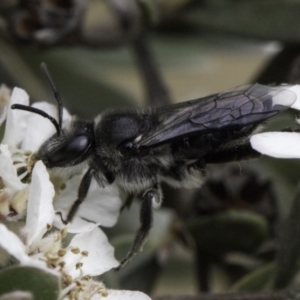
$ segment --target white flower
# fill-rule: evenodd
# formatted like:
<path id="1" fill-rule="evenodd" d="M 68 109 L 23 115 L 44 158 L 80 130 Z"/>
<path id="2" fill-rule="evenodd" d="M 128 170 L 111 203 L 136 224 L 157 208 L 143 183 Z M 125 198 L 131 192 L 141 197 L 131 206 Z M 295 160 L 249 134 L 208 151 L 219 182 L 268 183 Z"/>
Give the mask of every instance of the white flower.
<path id="1" fill-rule="evenodd" d="M 0 192 L 0 218 L 6 220 L 19 219 L 24 215 L 26 206 L 26 198 L 28 190 L 28 184 L 24 183 L 24 179 L 30 174 L 32 166 L 34 162 L 34 157 L 32 156 L 47 139 L 56 132 L 52 123 L 47 119 L 36 114 L 25 111 L 9 109 L 11 105 L 16 103 L 25 105 L 29 105 L 29 96 L 23 89 L 15 88 L 8 104 L 7 114 L 7 118 L 4 138 L 0 147 L 0 175 L 4 182 L 4 187 Z M 104 189 L 100 188 L 95 182 L 92 182 L 90 190 L 84 202 L 81 206 L 73 221 L 68 227 L 68 232 L 78 232 L 93 228 L 95 223 L 104 226 L 112 226 L 116 223 L 121 205 L 118 189 L 111 187 Z M 62 212 L 65 215 L 77 197 L 77 192 L 83 173 L 73 176 L 71 172 L 66 173 L 60 172 L 52 172 L 52 180 L 60 183 L 55 186 L 57 194 L 55 200 L 55 209 Z M 57 119 L 57 107 L 45 102 L 33 103 L 33 107 L 37 108 L 44 111 Z M 72 118 L 65 108 L 63 114 L 63 122 L 64 126 L 69 126 L 72 121 Z M 63 227 L 58 215 L 55 220 L 55 226 Z M 78 174 L 78 169 L 74 169 Z"/>
<path id="2" fill-rule="evenodd" d="M 54 195 L 54 189 L 52 184 L 49 179 L 49 175 L 43 163 L 40 161 L 36 163 L 32 173 L 32 181 L 29 192 L 26 222 L 21 234 L 21 239 L 15 234 L 7 229 L 5 225 L 0 224 L 0 246 L 25 265 L 36 265 L 48 269 L 48 263 L 54 271 L 58 271 L 53 265 L 53 258 L 57 252 L 63 253 L 65 264 L 61 267 L 68 275 L 79 278 L 80 274 L 93 276 L 101 274 L 112 268 L 117 267 L 119 263 L 113 256 L 113 248 L 109 245 L 106 237 L 102 231 L 96 226 L 89 231 L 83 232 L 74 236 L 71 242 L 64 252 L 61 247 L 61 242 L 66 234 L 66 230 L 55 231 L 45 235 L 51 228 L 55 214 L 52 202 Z M 86 251 L 90 253 L 87 257 L 77 257 L 76 254 Z M 83 263 L 82 267 L 77 270 L 75 264 L 81 261 Z M 57 262 L 55 267 L 59 267 L 59 262 Z M 75 248 L 82 251 L 74 251 Z"/>
<path id="3" fill-rule="evenodd" d="M 7 114 L 6 127 L 4 137 L 2 143 L 11 146 L 17 147 L 21 142 L 24 136 L 27 124 L 26 120 L 29 112 L 22 113 L 22 111 L 14 110 L 10 109 L 10 105 L 16 104 L 29 105 L 29 97 L 27 93 L 23 90 L 18 88 L 14 88 L 10 100 L 8 107 Z"/>
<path id="4" fill-rule="evenodd" d="M 0 219 L 6 221 L 17 220 L 23 217 L 25 213 L 28 189 L 28 178 L 35 160 L 33 155 L 39 148 L 45 140 L 55 133 L 55 129 L 52 123 L 47 119 L 30 112 L 10 109 L 11 104 L 17 104 L 29 105 L 29 97 L 25 91 L 19 88 L 15 88 L 8 104 L 8 109 L 2 110 L 7 112 L 7 118 L 4 137 L 0 150 L 0 174 L 2 186 L 0 190 Z M 121 205 L 118 189 L 110 187 L 105 189 L 100 188 L 96 182 L 92 182 L 89 192 L 84 202 L 81 206 L 73 221 L 68 227 L 68 231 L 73 232 L 78 232 L 93 228 L 96 224 L 104 226 L 112 226 L 116 223 Z M 60 183 L 56 185 L 55 209 L 66 215 L 71 206 L 77 197 L 77 192 L 82 175 L 74 175 L 69 172 L 66 174 L 62 172 L 52 172 L 52 180 Z M 33 106 L 44 111 L 50 115 L 57 118 L 57 110 L 56 106 L 44 102 L 34 103 Z M 63 124 L 68 127 L 72 120 L 68 112 L 64 108 L 63 117 Z M 59 227 L 63 226 L 58 215 L 55 220 L 55 225 Z"/>
<path id="5" fill-rule="evenodd" d="M 44 140 L 35 139 L 32 135 L 40 130 L 45 131 L 44 139 L 50 136 L 47 130 L 48 123 L 42 118 L 39 123 L 35 120 L 34 122 L 29 122 L 32 118 L 31 114 L 24 111 L 14 110 L 10 109 L 12 104 L 18 104 L 29 105 L 29 97 L 25 91 L 16 87 L 13 91 L 7 106 L 5 117 L 6 117 L 6 123 L 4 137 L 0 149 L 0 174 L 3 184 L 0 191 L 0 219 L 6 221 L 17 220 L 23 217 L 25 213 L 28 190 L 28 180 L 26 180 L 31 171 L 33 161 L 31 161 L 32 151 L 38 150 L 31 147 L 34 146 L 39 147 Z M 42 103 L 34 104 L 35 107 L 42 107 L 50 104 Z M 34 123 L 34 126 L 29 126 Z M 37 141 L 40 144 L 37 146 Z"/>
<path id="6" fill-rule="evenodd" d="M 0 176 L 2 183 L 2 187 L 0 191 L 0 219 L 9 220 L 13 220 L 18 219 L 24 215 L 26 207 L 26 201 L 28 190 L 27 184 L 23 184 L 20 179 L 17 175 L 17 172 L 12 159 L 11 154 L 9 150 L 7 145 L 0 145 Z"/>
<path id="7" fill-rule="evenodd" d="M 47 233 L 50 229 L 55 215 L 52 203 L 54 195 L 54 189 L 45 166 L 40 161 L 35 164 L 32 174 L 32 181 L 29 192 L 26 222 L 21 234 L 21 239 L 14 233 L 7 229 L 5 225 L 0 224 L 0 246 L 13 256 L 23 265 L 28 265 L 41 268 L 60 277 L 63 289 L 61 297 L 68 295 L 68 299 L 101 299 L 102 296 L 109 296 L 104 299 L 119 299 L 120 295 L 126 296 L 131 295 L 131 299 L 149 299 L 145 294 L 126 291 L 108 291 L 101 282 L 94 281 L 91 277 L 100 275 L 112 268 L 116 267 L 120 264 L 114 257 L 114 251 L 108 242 L 107 238 L 103 232 L 96 226 L 88 231 L 82 232 L 74 236 L 69 245 L 65 248 L 62 247 L 62 240 L 66 234 L 65 230 L 56 231 Z"/>
<path id="8" fill-rule="evenodd" d="M 37 246 L 38 248 L 43 236 L 52 224 L 51 218 L 54 218 L 53 208 L 48 211 L 52 204 L 52 199 L 54 195 L 54 188 L 49 180 L 49 176 L 42 162 L 38 162 L 34 168 L 28 202 L 28 211 L 26 219 L 26 225 L 24 226 L 22 235 L 23 241 L 14 233 L 7 229 L 4 224 L 0 224 L 0 246 L 4 249 L 11 255 L 18 259 L 21 264 L 36 266 L 42 268 L 47 269 L 46 260 L 35 257 L 41 255 L 41 251 L 34 251 Z M 28 254 L 32 252 L 32 256 Z M 43 198 L 38 198 L 42 196 Z"/>
<path id="9" fill-rule="evenodd" d="M 300 133 L 296 132 L 267 132 L 255 134 L 251 137 L 250 141 L 252 148 L 261 153 L 267 155 L 278 158 L 300 158 Z M 300 85 L 293 86 L 288 86 L 288 91 L 292 91 L 296 96 L 295 102 L 290 107 L 295 109 L 300 110 Z M 285 98 L 283 97 L 281 98 L 278 104 L 284 104 Z M 299 124 L 300 120 L 296 120 Z"/>
<path id="10" fill-rule="evenodd" d="M 265 132 L 267 133 L 262 133 L 254 135 L 251 139 L 251 145 L 254 149 L 263 154 L 278 158 L 300 158 L 300 133 L 294 132 Z"/>
<path id="11" fill-rule="evenodd" d="M 12 116 L 9 108 L 12 103 L 25 103 L 28 101 L 28 97 L 26 93 L 17 89 L 13 93 L 8 103 L 6 103 L 7 108 L 2 111 L 5 111 L 0 120 L 4 120 L 7 116 L 7 121 L 5 129 L 4 139 L 7 143 L 0 145 L 0 175 L 1 179 L 0 200 L 0 219 L 4 220 L 16 220 L 24 216 L 26 205 L 26 201 L 28 189 L 27 184 L 22 183 L 21 180 L 24 176 L 18 176 L 16 169 L 27 168 L 27 162 L 28 154 L 13 146 L 21 142 L 18 130 L 16 131 L 12 128 L 17 121 L 18 116 Z M 24 127 L 24 122 L 20 116 L 19 124 L 20 128 Z M 10 134 L 12 138 L 8 138 Z"/>
<path id="12" fill-rule="evenodd" d="M 81 205 L 79 210 L 75 218 L 70 225 L 68 223 L 68 232 L 76 233 L 89 228 L 94 227 L 94 223 L 98 224 L 105 227 L 109 227 L 114 226 L 118 218 L 121 205 L 121 202 L 118 189 L 113 186 L 108 187 L 104 189 L 99 187 L 96 181 L 92 181 L 87 197 Z M 56 210 L 61 212 L 65 217 L 69 209 L 76 199 L 77 197 L 77 190 L 83 175 L 83 174 L 74 176 L 65 182 L 65 186 L 63 190 L 60 191 L 58 196 L 55 199 L 54 206 Z M 59 216 L 56 216 L 54 223 L 57 227 L 61 228 L 63 225 Z"/>
<path id="13" fill-rule="evenodd" d="M 3 115 L 7 114 L 7 120 L 4 138 L 0 148 L 0 175 L 1 179 L 0 202 L 0 218 L 7 223 L 14 217 L 22 218 L 27 211 L 25 226 L 20 230 L 16 228 L 13 233 L 4 223 L 0 223 L 0 246 L 23 265 L 33 266 L 54 274 L 60 278 L 62 288 L 60 299 L 106 299 L 110 300 L 129 299 L 149 300 L 150 298 L 144 294 L 139 292 L 107 290 L 102 282 L 94 281 L 91 276 L 98 276 L 111 269 L 116 267 L 120 264 L 114 257 L 114 250 L 98 225 L 111 226 L 116 222 L 119 212 L 121 201 L 117 190 L 110 188 L 103 190 L 94 182 L 87 197 L 74 221 L 68 229 L 73 232 L 80 232 L 74 236 L 67 247 L 62 247 L 62 242 L 67 233 L 66 226 L 58 230 L 51 229 L 54 223 L 59 224 L 53 205 L 53 200 L 56 193 L 45 166 L 41 161 L 35 162 L 31 155 L 38 150 L 41 144 L 55 132 L 53 125 L 46 119 L 28 112 L 9 109 L 12 103 L 28 104 L 29 100 L 26 92 L 20 89 L 14 89 L 7 110 L 3 109 Z M 77 175 L 73 176 L 58 176 L 64 180 L 64 189 L 59 188 L 55 201 L 56 208 L 66 213 L 68 209 L 76 198 L 76 194 L 81 177 Z M 38 103 L 33 106 L 45 111 L 55 117 L 57 113 L 55 106 L 45 103 Z M 65 110 L 64 115 L 64 122 L 68 123 L 72 119 Z M 31 183 L 25 179 L 31 175 Z M 54 176 L 54 180 L 58 178 Z"/>

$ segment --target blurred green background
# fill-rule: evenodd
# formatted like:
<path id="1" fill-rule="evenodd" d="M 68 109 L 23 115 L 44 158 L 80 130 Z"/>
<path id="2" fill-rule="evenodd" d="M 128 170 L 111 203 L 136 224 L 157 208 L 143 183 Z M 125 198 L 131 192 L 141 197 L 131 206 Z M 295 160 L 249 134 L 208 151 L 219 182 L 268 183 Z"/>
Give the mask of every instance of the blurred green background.
<path id="1" fill-rule="evenodd" d="M 184 101 L 201 97 L 237 86 L 257 82 L 265 84 L 288 83 L 297 84 L 300 79 L 299 57 L 300 51 L 300 1 L 234 0 L 123 0 L 58 1 L 50 0 L 31 1 L 5 0 L 0 3 L 0 81 L 10 87 L 19 86 L 28 92 L 32 101 L 46 100 L 54 103 L 53 95 L 40 69 L 40 62 L 46 62 L 63 98 L 63 102 L 71 113 L 90 120 L 107 108 L 118 107 L 140 107 Z M 208 167 L 208 184 L 201 190 L 185 190 L 175 191 L 165 186 L 165 204 L 163 208 L 155 212 L 154 227 L 143 252 L 118 273 L 112 271 L 103 278 L 108 287 L 141 290 L 154 296 L 168 294 L 196 294 L 200 291 L 257 291 L 287 287 L 300 287 L 297 279 L 300 236 L 297 228 L 300 212 L 295 208 L 289 216 L 291 204 L 297 206 L 296 188 L 300 177 L 300 163 L 296 160 L 277 160 L 265 157 L 258 161 Z M 130 210 L 123 213 L 115 228 L 105 230 L 116 247 L 116 254 L 119 259 L 128 251 L 138 225 L 139 200 L 136 200 Z M 297 126 L 294 121 L 295 112 L 289 112 L 273 119 L 266 125 L 265 130 L 273 130 Z M 279 225 L 286 218 L 285 226 Z M 215 191 L 221 191 L 219 196 Z"/>

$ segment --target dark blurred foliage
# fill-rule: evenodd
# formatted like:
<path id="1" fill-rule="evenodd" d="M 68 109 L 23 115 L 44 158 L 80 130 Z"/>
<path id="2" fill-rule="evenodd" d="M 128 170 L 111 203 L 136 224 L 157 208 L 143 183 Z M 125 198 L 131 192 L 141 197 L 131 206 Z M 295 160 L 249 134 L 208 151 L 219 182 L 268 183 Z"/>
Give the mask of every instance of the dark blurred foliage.
<path id="1" fill-rule="evenodd" d="M 215 68 L 215 62 L 206 54 L 210 51 L 215 52 L 217 58 L 224 61 L 224 69 L 229 56 L 219 54 L 225 49 L 237 56 L 241 52 L 254 51 L 269 41 L 280 43 L 273 55 L 253 74 L 248 72 L 247 58 L 243 57 L 239 66 L 247 76 L 233 85 L 255 82 L 266 84 L 283 83 L 300 83 L 299 53 L 300 1 L 291 0 L 91 0 L 1 0 L 0 5 L 0 81 L 11 87 L 16 85 L 25 88 L 33 100 L 53 99 L 39 70 L 39 63 L 46 62 L 64 98 L 64 103 L 69 110 L 84 117 L 93 118 L 105 108 L 119 106 L 164 105 L 181 98 L 175 92 L 181 85 L 170 81 L 178 76 L 183 83 L 195 80 L 184 93 L 185 97 L 204 88 L 202 96 L 207 92 L 206 85 L 212 84 L 212 93 L 231 77 L 235 65 L 230 66 L 222 77 L 210 78 L 211 70 Z M 207 179 L 200 190 L 174 190 L 164 185 L 165 202 L 164 207 L 155 213 L 154 227 L 143 252 L 118 273 L 111 271 L 103 278 L 109 287 L 142 290 L 148 293 L 196 293 L 196 285 L 199 291 L 230 291 L 234 293 L 217 298 L 214 294 L 199 295 L 195 298 L 183 296 L 178 299 L 296 299 L 297 294 L 294 289 L 299 288 L 300 219 L 299 194 L 295 195 L 300 173 L 300 163 L 295 160 L 286 161 L 264 158 L 255 163 L 208 166 Z M 138 199 L 128 211 L 123 212 L 118 224 L 107 232 L 116 249 L 117 258 L 121 258 L 129 248 L 138 225 Z M 269 122 L 268 129 L 293 127 L 293 114 L 288 113 Z M 206 70 L 203 77 L 188 77 L 186 68 L 196 68 L 199 64 Z M 287 288 L 287 293 L 266 293 L 260 291 L 280 289 Z M 240 297 L 239 291 L 248 292 Z M 172 71 L 173 79 L 168 78 Z M 177 299 L 172 297 L 159 299 Z"/>

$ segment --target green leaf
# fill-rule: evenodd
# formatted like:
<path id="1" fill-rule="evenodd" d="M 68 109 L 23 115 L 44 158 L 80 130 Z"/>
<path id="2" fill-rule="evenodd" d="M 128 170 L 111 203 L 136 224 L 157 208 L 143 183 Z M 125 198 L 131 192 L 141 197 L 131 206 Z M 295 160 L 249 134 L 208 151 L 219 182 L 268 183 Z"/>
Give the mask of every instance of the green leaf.
<path id="1" fill-rule="evenodd" d="M 104 278 L 106 279 L 106 276 L 114 277 L 116 279 L 109 278 L 111 282 L 117 281 L 118 285 L 113 288 L 118 288 L 132 290 L 138 290 L 147 293 L 151 292 L 153 286 L 159 274 L 161 269 L 161 265 L 157 258 L 156 252 L 158 248 L 151 241 L 147 241 L 141 252 L 134 256 L 130 262 L 124 267 L 118 271 L 113 271 L 114 273 L 110 272 L 110 274 L 105 274 Z M 124 258 L 130 249 L 131 249 L 134 238 L 133 234 L 124 236 L 114 239 L 113 244 L 116 250 L 115 256 L 120 259 Z"/>
<path id="2" fill-rule="evenodd" d="M 296 273 L 300 265 L 297 266 L 297 261 L 300 255 L 300 188 L 298 185 L 298 190 L 292 207 L 289 214 L 282 224 L 279 231 L 278 240 L 278 245 L 279 245 L 276 263 L 276 266 L 274 278 L 274 289 L 282 289 L 287 287 L 292 280 Z"/>
<path id="3" fill-rule="evenodd" d="M 170 252 L 167 257 L 163 264 L 163 268 L 159 277 L 152 292 L 155 295 L 186 295 L 195 294 L 199 293 L 198 284 L 197 280 L 195 277 L 195 261 L 193 255 L 193 253 L 186 248 L 182 247 L 182 243 L 173 243 L 171 247 Z M 186 299 L 190 299 L 187 295 Z"/>
<path id="4" fill-rule="evenodd" d="M 0 296 L 11 292 L 18 291 L 26 291 L 31 292 L 34 296 L 34 300 L 56 300 L 59 294 L 60 289 L 59 278 L 49 273 L 37 268 L 31 267 L 17 266 L 13 266 L 15 267 L 8 268 L 1 272 L 0 273 Z"/>
<path id="5" fill-rule="evenodd" d="M 152 0 L 139 0 L 137 2 L 142 10 L 147 21 L 154 24 L 158 23 L 159 19 L 159 14 L 157 4 Z"/>
<path id="6" fill-rule="evenodd" d="M 13 57 L 13 67 L 10 59 L 4 66 L 6 73 L 1 77 L 3 82 L 8 82 L 5 78 L 9 78 L 9 84 L 13 86 L 17 85 L 23 88 L 29 93 L 31 100 L 42 101 L 55 102 L 53 94 L 45 77 L 40 70 L 40 66 L 41 62 L 46 62 L 53 79 L 59 90 L 62 96 L 64 104 L 70 112 L 84 118 L 97 116 L 104 109 L 110 107 L 131 107 L 135 106 L 134 97 L 128 93 L 122 86 L 116 86 L 113 82 L 119 83 L 120 73 L 126 73 L 127 79 L 133 71 L 133 66 L 129 51 L 92 52 L 86 49 L 58 49 L 46 52 L 36 52 L 33 56 L 31 51 L 27 49 L 17 49 L 2 42 L 0 45 L 0 51 L 4 56 Z M 122 85 L 126 87 L 132 82 L 128 79 L 126 84 Z"/>
<path id="7" fill-rule="evenodd" d="M 263 289 L 269 284 L 270 280 L 271 277 L 274 271 L 274 263 L 270 263 L 261 267 L 250 273 L 245 276 L 235 284 L 232 288 L 233 291 L 237 291 L 242 292 L 247 291 L 252 292 L 259 291 Z"/>
<path id="8" fill-rule="evenodd" d="M 35 74 L 41 81 L 47 89 L 49 95 L 47 101 L 54 101 L 52 93 L 47 82 L 39 68 L 41 62 L 46 62 L 50 72 L 64 100 L 64 104 L 69 111 L 83 117 L 95 117 L 104 109 L 109 107 L 124 106 L 128 107 L 134 105 L 133 99 L 120 88 L 116 87 L 107 80 L 105 72 L 109 69 L 110 73 L 114 68 L 110 65 L 108 66 L 101 63 L 106 56 L 99 53 L 91 54 L 89 50 L 75 49 L 72 52 L 64 50 L 59 50 L 46 53 L 37 53 L 34 57 L 27 52 L 22 53 L 23 58 L 28 65 L 33 69 Z"/>
<path id="9" fill-rule="evenodd" d="M 261 216 L 253 212 L 241 211 L 236 211 L 232 210 L 224 213 L 206 217 L 201 216 L 196 220 L 190 223 L 188 227 L 200 250 L 218 255 L 227 253 L 231 251 L 239 251 L 247 253 L 251 253 L 256 250 L 259 245 L 267 239 L 268 231 L 268 225 L 266 220 Z"/>
<path id="10" fill-rule="evenodd" d="M 299 42 L 300 36 L 298 29 L 300 25 L 300 21 L 299 17 L 300 11 L 300 5 L 299 1 L 265 0 L 257 1 L 244 1 L 228 3 L 224 5 L 216 6 L 210 9 L 204 9 L 200 7 L 190 12 L 186 15 L 186 20 L 202 29 L 206 29 L 230 33 L 271 40 L 279 40 L 285 42 Z"/>

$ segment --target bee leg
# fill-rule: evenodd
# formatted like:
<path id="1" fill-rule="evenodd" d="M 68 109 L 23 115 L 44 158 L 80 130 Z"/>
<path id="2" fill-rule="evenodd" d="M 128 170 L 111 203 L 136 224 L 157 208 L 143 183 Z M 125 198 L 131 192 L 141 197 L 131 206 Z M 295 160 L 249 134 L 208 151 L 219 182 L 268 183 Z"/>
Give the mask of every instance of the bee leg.
<path id="1" fill-rule="evenodd" d="M 129 261 L 139 252 L 141 251 L 147 237 L 152 226 L 152 219 L 153 217 L 152 208 L 158 206 L 162 201 L 162 195 L 157 185 L 154 187 L 149 189 L 144 192 L 142 196 L 143 200 L 141 207 L 140 214 L 140 227 L 137 232 L 131 249 L 127 255 L 120 263 L 120 265 L 115 269 L 118 270 L 122 267 Z"/>
<path id="2" fill-rule="evenodd" d="M 203 158 L 199 158 L 197 161 L 191 164 L 187 165 L 187 168 L 189 172 L 192 170 L 196 169 L 197 170 L 204 170 L 206 167 L 206 162 Z"/>
<path id="3" fill-rule="evenodd" d="M 120 209 L 120 212 L 122 212 L 125 208 L 128 209 L 130 208 L 132 203 L 135 196 L 134 194 L 129 194 L 126 199 L 124 203 L 122 205 Z"/>
<path id="4" fill-rule="evenodd" d="M 86 197 L 93 177 L 94 171 L 94 169 L 90 168 L 89 168 L 87 172 L 84 175 L 81 181 L 78 191 L 78 198 L 72 205 L 68 213 L 66 218 L 64 219 L 61 212 L 57 212 L 56 214 L 60 215 L 61 221 L 65 224 L 67 224 L 72 221 L 75 215 L 79 208 L 79 207 Z"/>

